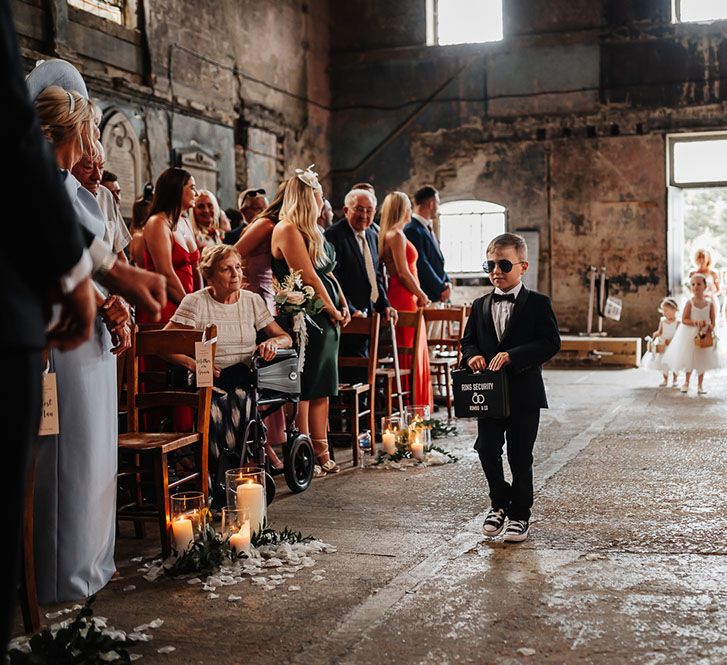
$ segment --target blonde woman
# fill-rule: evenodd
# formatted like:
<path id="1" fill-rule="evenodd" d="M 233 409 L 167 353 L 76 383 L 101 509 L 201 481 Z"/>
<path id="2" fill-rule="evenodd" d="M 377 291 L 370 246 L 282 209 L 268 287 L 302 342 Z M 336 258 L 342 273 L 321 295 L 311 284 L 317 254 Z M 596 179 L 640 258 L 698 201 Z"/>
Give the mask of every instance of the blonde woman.
<path id="1" fill-rule="evenodd" d="M 301 271 L 303 283 L 312 287 L 324 303 L 324 310 L 313 318 L 320 331 L 309 325 L 303 370 L 298 425 L 302 432 L 311 435 L 318 464 L 314 471 L 316 476 L 339 472 L 339 467 L 330 458 L 327 435 L 329 397 L 338 395 L 338 375 L 337 358 L 341 325 L 346 326 L 350 320 L 350 314 L 339 285 L 332 272 L 335 266 L 335 253 L 331 245 L 325 241 L 317 220 L 323 205 L 322 190 L 315 173 L 309 168 L 304 171 L 299 169 L 286 183 L 280 214 L 280 220 L 273 229 L 271 240 L 272 268 L 274 276 L 280 281 L 292 271 Z"/>
<path id="2" fill-rule="evenodd" d="M 387 296 L 392 307 L 401 312 L 414 312 L 419 307 L 426 307 L 431 302 L 421 287 L 417 272 L 418 253 L 415 247 L 406 237 L 403 230 L 411 218 L 411 202 L 406 194 L 397 191 L 388 194 L 383 202 L 379 235 L 379 255 L 386 266 L 389 277 Z M 415 404 L 426 404 L 433 405 L 433 394 L 426 341 L 426 333 L 420 335 L 420 344 L 417 350 L 418 366 L 417 375 L 413 377 L 413 399 Z M 397 342 L 403 346 L 412 347 L 414 336 L 414 329 L 397 329 Z M 407 354 L 400 357 L 400 366 L 407 368 L 411 368 L 411 356 Z"/>
<path id="3" fill-rule="evenodd" d="M 61 397 L 59 415 L 60 435 L 45 437 L 38 449 L 35 488 L 34 527 L 36 575 L 38 598 L 42 604 L 80 600 L 95 593 L 107 583 L 116 570 L 114 562 L 117 435 L 116 362 L 109 332 L 98 318 L 92 338 L 73 351 L 63 352 L 54 349 L 50 355 L 50 371 L 55 373 L 58 393 Z M 101 240 L 106 229 L 104 218 L 94 196 L 82 187 L 70 171 L 86 152 L 92 156 L 97 132 L 92 106 L 87 97 L 51 84 L 33 96 L 43 132 L 52 147 L 70 199 L 80 223 Z M 31 89 L 32 72 L 27 83 Z"/>
<path id="4" fill-rule="evenodd" d="M 220 221 L 221 213 L 219 204 L 215 196 L 211 191 L 202 189 L 198 191 L 196 200 L 191 212 L 191 220 L 198 248 L 201 252 L 205 247 L 222 244 L 223 240 L 223 234 L 220 227 Z"/>

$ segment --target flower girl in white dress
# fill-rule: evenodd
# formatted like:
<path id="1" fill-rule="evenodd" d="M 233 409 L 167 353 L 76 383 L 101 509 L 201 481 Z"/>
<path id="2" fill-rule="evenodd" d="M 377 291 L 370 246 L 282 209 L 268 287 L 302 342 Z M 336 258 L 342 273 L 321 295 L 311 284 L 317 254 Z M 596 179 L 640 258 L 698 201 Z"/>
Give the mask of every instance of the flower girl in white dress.
<path id="1" fill-rule="evenodd" d="M 678 304 L 675 298 L 667 297 L 662 300 L 658 310 L 664 315 L 660 319 L 658 328 L 652 335 L 654 346 L 663 344 L 668 347 L 675 334 L 680 322 L 677 316 L 678 312 Z M 664 362 L 664 351 L 660 352 L 655 350 L 647 352 L 644 356 L 642 365 L 645 369 L 662 371 L 663 380 L 659 387 L 666 387 L 668 384 L 670 369 Z M 677 371 L 672 371 L 672 388 L 677 388 Z"/>
<path id="2" fill-rule="evenodd" d="M 687 393 L 692 371 L 696 371 L 698 375 L 698 394 L 704 394 L 703 381 L 706 370 L 717 369 L 723 366 L 717 350 L 717 342 L 713 335 L 717 313 L 714 301 L 704 296 L 707 285 L 704 275 L 694 274 L 690 280 L 692 296 L 687 302 L 684 308 L 681 323 L 676 332 L 672 341 L 664 354 L 663 361 L 672 371 L 684 370 L 686 374 L 684 383 L 680 389 L 682 393 Z M 695 338 L 712 336 L 712 344 L 708 346 L 698 346 Z"/>

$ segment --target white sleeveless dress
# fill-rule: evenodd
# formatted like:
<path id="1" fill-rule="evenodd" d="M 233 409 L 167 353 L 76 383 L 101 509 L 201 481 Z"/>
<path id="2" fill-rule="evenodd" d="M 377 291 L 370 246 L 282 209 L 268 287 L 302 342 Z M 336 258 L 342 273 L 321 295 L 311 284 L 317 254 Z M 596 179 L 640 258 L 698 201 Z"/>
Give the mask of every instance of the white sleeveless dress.
<path id="1" fill-rule="evenodd" d="M 642 359 L 642 367 L 651 370 L 656 370 L 664 372 L 670 371 L 668 366 L 664 362 L 664 353 L 647 352 Z M 662 337 L 655 340 L 658 343 L 667 342 L 665 343 L 670 344 L 680 323 L 679 319 L 676 319 L 672 322 L 667 321 L 666 317 L 661 317 L 660 321 L 662 330 Z"/>
<path id="2" fill-rule="evenodd" d="M 662 362 L 670 371 L 696 371 L 700 373 L 710 370 L 718 369 L 724 366 L 721 356 L 718 350 L 718 343 L 715 339 L 714 346 L 707 348 L 697 348 L 694 341 L 697 331 L 696 327 L 682 324 L 677 329 L 671 342 L 663 355 Z M 714 305 L 710 299 L 703 308 L 696 308 L 692 300 L 691 311 L 691 319 L 695 321 L 710 321 L 710 310 Z"/>

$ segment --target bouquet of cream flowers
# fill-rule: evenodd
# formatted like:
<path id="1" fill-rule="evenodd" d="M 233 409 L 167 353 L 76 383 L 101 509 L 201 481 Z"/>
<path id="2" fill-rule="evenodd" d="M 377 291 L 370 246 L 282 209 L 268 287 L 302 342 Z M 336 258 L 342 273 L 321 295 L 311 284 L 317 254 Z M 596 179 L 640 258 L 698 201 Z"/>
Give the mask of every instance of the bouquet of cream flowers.
<path id="1" fill-rule="evenodd" d="M 274 300 L 280 313 L 295 316 L 301 313 L 308 317 L 318 314 L 322 311 L 324 304 L 322 300 L 311 286 L 302 284 L 302 272 L 298 270 L 288 274 L 281 283 L 277 279 L 273 279 L 275 294 Z"/>
<path id="2" fill-rule="evenodd" d="M 273 283 L 275 294 L 274 300 L 280 314 L 292 316 L 293 326 L 293 332 L 296 336 L 299 350 L 299 371 L 303 371 L 305 360 L 305 349 L 308 337 L 308 323 L 320 333 L 324 331 L 310 318 L 323 310 L 324 303 L 311 286 L 302 284 L 302 272 L 298 270 L 290 273 L 280 282 L 274 278 Z"/>

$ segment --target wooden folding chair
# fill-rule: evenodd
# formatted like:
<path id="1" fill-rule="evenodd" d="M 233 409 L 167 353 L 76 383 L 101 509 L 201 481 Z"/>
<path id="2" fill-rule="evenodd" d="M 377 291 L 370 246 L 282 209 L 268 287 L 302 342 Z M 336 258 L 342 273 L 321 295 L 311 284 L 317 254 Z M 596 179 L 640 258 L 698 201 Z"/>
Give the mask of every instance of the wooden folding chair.
<path id="1" fill-rule="evenodd" d="M 184 485 L 193 485 L 203 493 L 206 501 L 208 496 L 208 440 L 212 389 L 208 387 L 193 389 L 169 389 L 140 392 L 139 358 L 172 354 L 195 355 L 195 342 L 206 341 L 212 344 L 213 359 L 215 350 L 216 326 L 210 324 L 204 332 L 193 330 L 134 330 L 128 362 L 128 432 L 119 435 L 119 482 L 128 481 L 132 484 L 132 501 L 117 506 L 117 519 L 134 521 L 135 525 L 143 521 L 157 521 L 160 531 L 162 552 L 165 557 L 171 553 L 170 534 L 170 491 Z M 190 432 L 144 432 L 142 412 L 148 409 L 161 408 L 191 407 L 196 410 L 196 428 Z M 170 482 L 168 468 L 171 454 L 184 448 L 191 448 L 195 461 L 194 470 Z M 151 476 L 155 489 L 155 503 L 146 502 L 140 486 L 142 482 Z"/>
<path id="2" fill-rule="evenodd" d="M 359 459 L 358 439 L 361 431 L 361 419 L 368 418 L 372 440 L 372 452 L 374 452 L 375 428 L 375 382 L 378 363 L 378 352 L 380 317 L 379 313 L 374 313 L 369 317 L 354 317 L 341 332 L 342 336 L 357 335 L 369 337 L 369 357 L 353 356 L 338 356 L 338 368 L 360 368 L 365 371 L 366 382 L 345 383 L 339 384 L 339 396 L 337 400 L 332 400 L 330 406 L 331 420 L 340 422 L 340 431 L 329 431 L 329 437 L 335 438 L 343 436 L 350 437 L 353 455 L 353 465 L 357 466 Z M 362 409 L 362 399 L 368 397 L 368 404 Z M 349 432 L 343 432 L 344 422 L 348 424 Z"/>
<path id="3" fill-rule="evenodd" d="M 396 396 L 399 403 L 399 413 L 403 413 L 404 403 L 414 404 L 413 382 L 418 370 L 418 360 L 416 351 L 419 345 L 423 318 L 423 311 L 420 307 L 416 312 L 398 312 L 398 318 L 392 336 L 392 357 L 390 366 L 385 367 L 382 373 L 384 379 L 385 401 L 389 417 L 392 413 L 392 398 Z M 402 343 L 395 333 L 395 331 L 411 330 L 411 344 Z M 395 380 L 397 384 L 397 395 L 392 395 L 392 384 Z"/>
<path id="4" fill-rule="evenodd" d="M 440 325 L 432 326 L 432 330 L 438 330 L 440 335 L 436 337 L 428 337 L 427 342 L 429 353 L 430 368 L 433 382 L 435 401 L 443 401 L 447 407 L 448 418 L 452 418 L 453 397 L 451 375 L 452 370 L 458 366 L 461 359 L 460 339 L 464 331 L 465 319 L 465 307 L 448 307 L 446 308 L 428 308 L 424 310 L 424 318 L 426 323 L 439 321 Z"/>
<path id="5" fill-rule="evenodd" d="M 403 380 L 411 375 L 411 369 L 401 369 L 399 362 L 399 355 L 394 322 L 390 319 L 388 323 L 379 330 L 386 330 L 386 336 L 381 335 L 379 342 L 379 363 L 376 371 L 377 391 L 381 398 L 382 407 L 376 415 L 380 416 L 391 417 L 396 414 L 403 414 L 405 402 L 411 404 L 411 392 L 403 389 Z M 397 408 L 393 408 L 395 400 Z"/>

